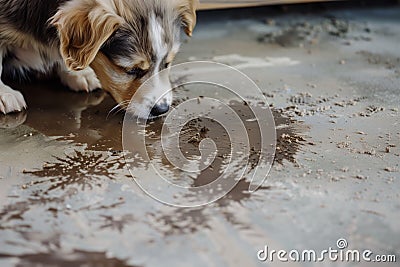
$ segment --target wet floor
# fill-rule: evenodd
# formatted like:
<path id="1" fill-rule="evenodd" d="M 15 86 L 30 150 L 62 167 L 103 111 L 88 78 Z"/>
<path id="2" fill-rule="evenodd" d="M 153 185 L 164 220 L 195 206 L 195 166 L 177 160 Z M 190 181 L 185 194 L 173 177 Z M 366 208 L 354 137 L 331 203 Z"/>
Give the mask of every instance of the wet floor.
<path id="1" fill-rule="evenodd" d="M 380 8 L 319 10 L 298 9 L 284 12 L 275 8 L 251 9 L 240 15 L 234 12 L 200 13 L 198 29 L 193 39 L 183 45 L 177 61 L 213 60 L 238 68 L 256 82 L 267 100 L 252 99 L 258 106 L 271 107 L 276 129 L 276 154 L 270 176 L 254 194 L 248 193 L 249 181 L 244 179 L 226 196 L 207 206 L 195 208 L 176 208 L 159 203 L 144 193 L 133 180 L 153 177 L 132 177 L 127 168 L 122 144 L 123 113 L 110 112 L 115 104 L 109 96 L 100 91 L 84 94 L 70 92 L 55 81 L 32 82 L 27 85 L 19 85 L 29 105 L 27 112 L 0 117 L 0 266 L 168 266 L 266 266 L 257 259 L 257 252 L 266 245 L 273 249 L 314 249 L 318 251 L 335 246 L 338 238 L 346 238 L 351 248 L 372 250 L 376 253 L 400 255 L 400 216 L 399 174 L 400 142 L 399 114 L 400 56 L 398 49 L 400 8 Z M 217 177 L 231 148 L 227 132 L 215 120 L 197 119 L 186 124 L 178 137 L 182 151 L 188 158 L 199 156 L 199 143 L 207 138 L 217 140 L 218 154 L 213 165 L 193 176 L 184 176 L 173 170 L 170 163 L 156 146 L 164 120 L 151 121 L 145 131 L 152 157 L 169 170 L 170 178 L 176 182 L 197 187 L 210 183 Z M 242 119 L 250 138 L 250 169 L 258 164 L 260 150 L 260 134 L 248 104 L 238 100 L 228 100 L 228 104 Z M 186 87 L 176 89 L 175 106 L 198 93 L 200 103 L 203 92 Z M 145 168 L 145 162 L 136 162 L 136 168 Z"/>

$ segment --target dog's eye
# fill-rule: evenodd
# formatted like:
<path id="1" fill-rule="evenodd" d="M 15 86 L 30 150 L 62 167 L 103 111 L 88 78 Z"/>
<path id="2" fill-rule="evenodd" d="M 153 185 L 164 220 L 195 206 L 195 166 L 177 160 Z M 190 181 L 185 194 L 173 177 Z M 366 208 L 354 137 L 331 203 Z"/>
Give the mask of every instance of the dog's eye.
<path id="1" fill-rule="evenodd" d="M 166 63 L 164 67 L 166 68 L 164 69 L 170 68 L 168 67 L 172 64 L 170 63 Z"/>
<path id="2" fill-rule="evenodd" d="M 139 77 L 143 76 L 143 75 L 145 71 L 139 68 L 131 68 L 133 69 L 126 70 L 126 72 L 127 74 Z"/>

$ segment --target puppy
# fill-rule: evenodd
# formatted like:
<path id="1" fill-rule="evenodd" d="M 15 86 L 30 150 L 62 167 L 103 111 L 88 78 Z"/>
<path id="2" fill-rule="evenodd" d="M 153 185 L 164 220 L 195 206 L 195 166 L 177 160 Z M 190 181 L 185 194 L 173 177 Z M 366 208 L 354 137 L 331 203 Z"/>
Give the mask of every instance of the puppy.
<path id="1" fill-rule="evenodd" d="M 167 71 L 180 47 L 180 27 L 183 26 L 185 33 L 191 36 L 196 23 L 196 7 L 199 0 L 52 0 L 0 0 L 0 76 L 4 71 L 18 76 L 31 71 L 45 73 L 56 72 L 62 83 L 75 91 L 91 91 L 98 88 L 102 88 L 111 94 L 121 108 L 126 108 L 136 91 L 148 78 L 165 69 L 140 96 L 134 108 L 138 114 L 150 114 L 154 118 L 167 112 L 172 101 L 172 93 L 162 94 L 171 87 Z M 0 80 L 0 112 L 5 113 L 17 112 L 26 108 L 26 103 L 21 93 L 12 89 Z M 155 106 L 150 106 L 150 101 L 162 96 Z"/>

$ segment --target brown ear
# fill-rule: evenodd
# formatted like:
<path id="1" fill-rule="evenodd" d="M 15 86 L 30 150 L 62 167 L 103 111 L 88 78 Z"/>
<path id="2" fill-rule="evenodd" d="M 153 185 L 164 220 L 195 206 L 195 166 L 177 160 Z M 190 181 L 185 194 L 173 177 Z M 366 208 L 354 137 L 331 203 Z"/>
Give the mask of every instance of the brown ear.
<path id="1" fill-rule="evenodd" d="M 185 33 L 189 36 L 192 36 L 192 34 L 196 24 L 196 11 L 199 1 L 197 0 L 179 0 L 178 3 L 178 9 L 184 29 Z"/>
<path id="2" fill-rule="evenodd" d="M 121 18 L 105 7 L 93 0 L 74 0 L 61 7 L 52 19 L 50 23 L 55 26 L 58 30 L 60 41 L 60 51 L 66 65 L 69 69 L 77 71 L 87 68 L 93 61 L 104 42 L 113 34 L 122 22 Z"/>

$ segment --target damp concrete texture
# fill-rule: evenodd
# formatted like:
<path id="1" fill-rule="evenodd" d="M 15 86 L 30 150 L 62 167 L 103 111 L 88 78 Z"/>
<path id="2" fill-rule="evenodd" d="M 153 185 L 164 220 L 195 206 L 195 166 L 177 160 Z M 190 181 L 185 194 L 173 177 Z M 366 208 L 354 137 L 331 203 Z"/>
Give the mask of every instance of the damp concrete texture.
<path id="1" fill-rule="evenodd" d="M 284 263 L 259 262 L 257 252 L 267 246 L 275 250 L 322 250 L 336 247 L 337 239 L 346 238 L 349 249 L 370 250 L 375 254 L 394 255 L 400 260 L 400 141 L 399 109 L 400 97 L 400 6 L 358 7 L 344 7 L 340 5 L 274 7 L 227 11 L 201 12 L 194 38 L 184 43 L 176 62 L 207 60 L 220 62 L 239 69 L 256 82 L 266 97 L 274 115 L 277 131 L 276 159 L 268 178 L 259 190 L 252 194 L 247 194 L 248 182 L 243 181 L 223 199 L 204 207 L 196 208 L 175 208 L 159 203 L 142 192 L 135 184 L 126 168 L 122 153 L 121 134 L 123 113 L 108 113 L 116 105 L 109 97 L 100 91 L 89 94 L 72 93 L 53 81 L 33 82 L 27 85 L 13 85 L 23 91 L 29 106 L 27 112 L 0 117 L 0 266 L 278 266 Z M 189 153 L 197 153 L 197 144 L 200 138 L 222 136 L 223 130 L 213 121 L 197 120 L 188 125 L 181 138 L 182 147 Z M 351 263 L 326 261 L 327 265 L 354 266 L 375 266 L 376 263 Z M 213 171 L 192 180 L 193 184 L 200 185 L 212 180 Z M 232 101 L 233 108 L 246 117 L 245 104 Z M 156 135 L 162 124 L 162 120 L 151 122 L 149 131 Z M 183 100 L 190 94 L 197 94 L 191 89 L 181 89 L 177 95 Z M 319 263 L 296 262 L 298 266 L 313 266 Z M 223 149 L 229 151 L 228 141 L 221 141 Z M 252 121 L 246 128 L 257 128 Z M 393 262 L 386 266 L 399 266 Z"/>

